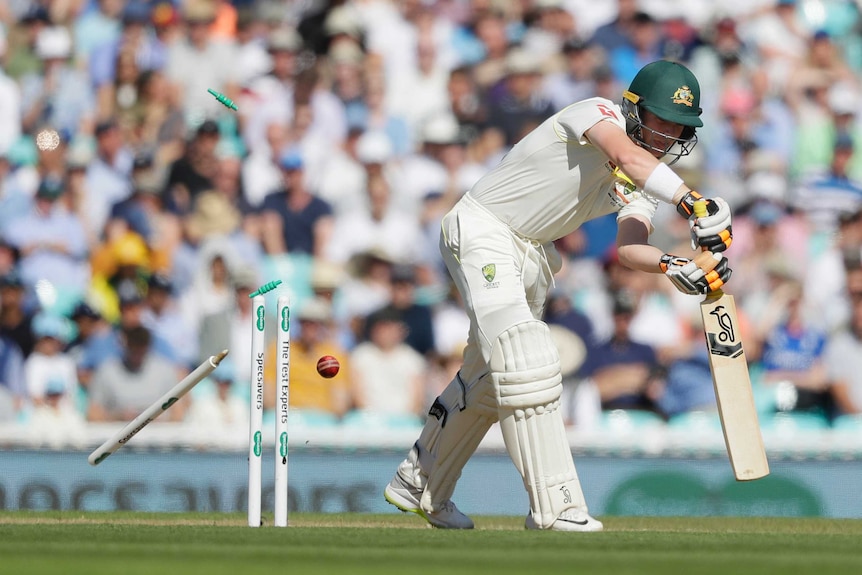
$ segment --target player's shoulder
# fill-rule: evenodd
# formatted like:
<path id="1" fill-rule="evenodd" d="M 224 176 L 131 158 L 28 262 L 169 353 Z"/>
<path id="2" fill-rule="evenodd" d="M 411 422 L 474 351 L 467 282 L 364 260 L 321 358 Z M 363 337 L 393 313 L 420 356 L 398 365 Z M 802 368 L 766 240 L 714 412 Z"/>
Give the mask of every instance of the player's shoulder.
<path id="1" fill-rule="evenodd" d="M 555 117 L 556 125 L 567 127 L 580 138 L 589 128 L 602 121 L 609 121 L 625 130 L 624 117 L 619 106 L 610 100 L 602 97 L 593 97 L 573 103 L 560 111 Z"/>
<path id="2" fill-rule="evenodd" d="M 600 97 L 592 97 L 571 104 L 560 111 L 559 115 L 563 115 L 572 116 L 576 115 L 587 116 L 605 116 L 619 121 L 623 117 L 619 105 L 606 98 Z"/>

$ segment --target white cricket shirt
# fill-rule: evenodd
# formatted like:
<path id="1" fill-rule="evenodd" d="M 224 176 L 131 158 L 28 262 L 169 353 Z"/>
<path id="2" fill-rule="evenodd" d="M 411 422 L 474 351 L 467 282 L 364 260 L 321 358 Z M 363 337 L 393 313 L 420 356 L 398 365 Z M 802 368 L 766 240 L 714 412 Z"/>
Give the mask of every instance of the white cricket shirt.
<path id="1" fill-rule="evenodd" d="M 645 195 L 622 177 L 604 153 L 588 142 L 583 133 L 600 121 L 611 121 L 625 131 L 625 121 L 618 105 L 604 98 L 591 98 L 571 105 L 549 118 L 520 141 L 511 149 L 498 166 L 484 175 L 467 194 L 501 221 L 507 224 L 520 236 L 543 243 L 555 240 L 567 235 L 587 221 L 618 210 L 620 217 L 635 213 L 643 215 L 651 221 L 658 202 Z"/>

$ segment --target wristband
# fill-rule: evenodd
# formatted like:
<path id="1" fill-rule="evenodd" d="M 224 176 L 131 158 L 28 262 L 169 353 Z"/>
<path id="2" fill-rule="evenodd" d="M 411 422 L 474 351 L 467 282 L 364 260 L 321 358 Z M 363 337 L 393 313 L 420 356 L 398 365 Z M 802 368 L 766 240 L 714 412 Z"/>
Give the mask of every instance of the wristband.
<path id="1" fill-rule="evenodd" d="M 651 173 L 645 182 L 643 191 L 647 194 L 672 205 L 675 194 L 684 181 L 665 164 L 660 162 Z"/>

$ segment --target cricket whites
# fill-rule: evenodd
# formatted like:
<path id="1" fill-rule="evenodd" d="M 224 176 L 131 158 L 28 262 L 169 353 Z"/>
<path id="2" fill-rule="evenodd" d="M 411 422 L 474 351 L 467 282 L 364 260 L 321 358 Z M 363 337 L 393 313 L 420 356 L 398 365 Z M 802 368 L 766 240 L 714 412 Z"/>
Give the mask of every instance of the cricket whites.
<path id="1" fill-rule="evenodd" d="M 727 450 L 736 480 L 747 481 L 761 478 L 769 474 L 769 468 L 757 416 L 746 357 L 740 335 L 734 297 L 719 290 L 707 295 L 700 305 L 716 399 Z M 706 216 L 706 203 L 698 200 L 693 208 L 698 217 Z"/>

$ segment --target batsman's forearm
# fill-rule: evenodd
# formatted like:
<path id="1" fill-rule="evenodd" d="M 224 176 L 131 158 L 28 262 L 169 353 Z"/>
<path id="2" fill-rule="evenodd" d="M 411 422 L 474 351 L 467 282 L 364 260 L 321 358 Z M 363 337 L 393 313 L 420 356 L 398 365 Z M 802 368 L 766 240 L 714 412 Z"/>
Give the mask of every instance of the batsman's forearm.
<path id="1" fill-rule="evenodd" d="M 650 273 L 662 273 L 659 263 L 661 258 L 664 253 L 659 249 L 649 244 L 630 244 L 617 247 L 620 262 L 627 267 L 633 269 Z"/>

